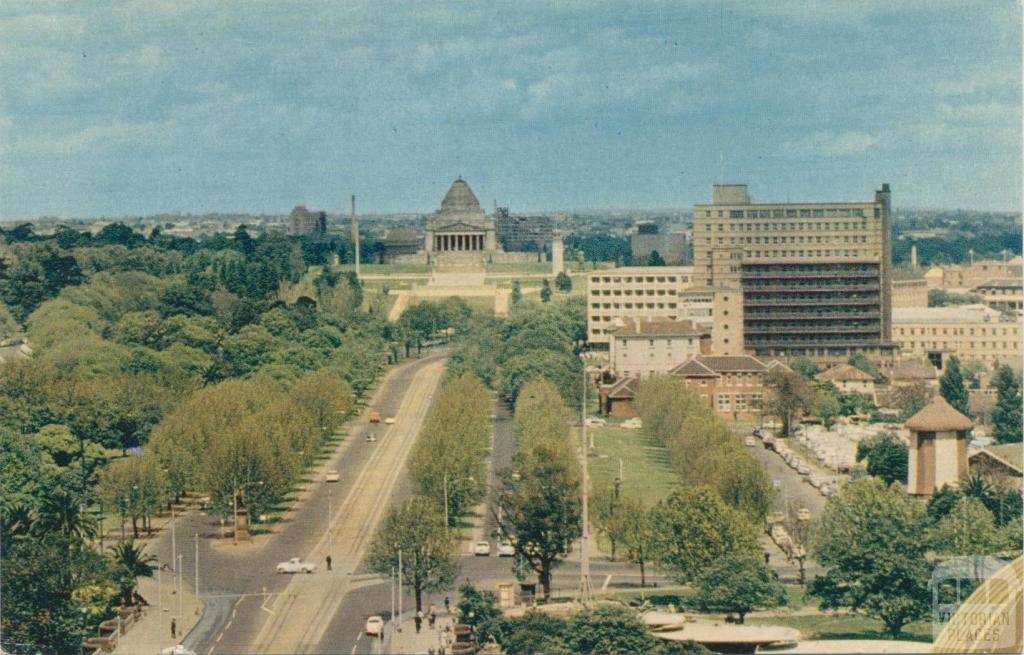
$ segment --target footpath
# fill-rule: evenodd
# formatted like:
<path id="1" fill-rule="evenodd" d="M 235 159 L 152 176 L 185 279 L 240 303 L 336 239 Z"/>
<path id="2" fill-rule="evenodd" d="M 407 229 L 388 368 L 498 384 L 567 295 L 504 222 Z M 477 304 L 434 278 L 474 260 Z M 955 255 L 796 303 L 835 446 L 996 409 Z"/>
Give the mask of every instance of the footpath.
<path id="1" fill-rule="evenodd" d="M 123 655 L 156 655 L 164 650 L 178 645 L 199 620 L 203 612 L 204 604 L 194 593 L 187 579 L 182 579 L 179 594 L 175 572 L 166 564 L 162 562 L 151 578 L 139 577 L 137 591 L 149 605 L 144 606 L 141 615 L 118 640 L 113 652 Z M 138 539 L 137 543 L 145 547 L 147 552 L 152 554 L 155 542 L 165 536 L 171 520 L 169 514 L 153 520 L 154 532 L 152 536 Z M 178 516 L 179 521 L 183 515 L 181 506 Z M 172 620 L 174 624 L 174 635 L 172 636 Z"/>
<path id="2" fill-rule="evenodd" d="M 435 610 L 436 618 L 434 625 L 430 626 L 426 618 L 421 621 L 420 631 L 416 632 L 415 619 L 415 611 L 403 612 L 396 630 L 393 623 L 387 624 L 380 649 L 374 652 L 402 654 L 423 654 L 434 653 L 438 655 L 450 652 L 454 637 L 452 629 L 456 622 L 454 612 L 446 612 L 442 606 L 439 611 Z"/>

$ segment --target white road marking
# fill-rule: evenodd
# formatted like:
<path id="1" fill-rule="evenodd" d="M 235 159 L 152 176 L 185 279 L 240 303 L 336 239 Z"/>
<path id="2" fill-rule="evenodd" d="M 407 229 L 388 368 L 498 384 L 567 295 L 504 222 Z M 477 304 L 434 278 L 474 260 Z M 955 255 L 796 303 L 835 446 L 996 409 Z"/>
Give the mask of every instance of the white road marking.
<path id="1" fill-rule="evenodd" d="M 606 591 L 612 578 L 612 574 L 607 574 L 601 589 L 602 591 Z"/>

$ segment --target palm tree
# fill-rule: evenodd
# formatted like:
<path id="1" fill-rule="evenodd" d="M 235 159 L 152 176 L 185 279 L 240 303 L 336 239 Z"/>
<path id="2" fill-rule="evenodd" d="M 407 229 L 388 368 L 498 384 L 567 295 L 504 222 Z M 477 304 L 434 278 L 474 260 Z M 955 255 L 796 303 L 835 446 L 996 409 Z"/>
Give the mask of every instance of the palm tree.
<path id="1" fill-rule="evenodd" d="M 112 551 L 111 558 L 119 583 L 123 602 L 125 606 L 131 605 L 138 577 L 152 577 L 155 570 L 153 563 L 157 561 L 156 557 L 145 553 L 143 545 L 136 547 L 133 540 L 117 544 Z"/>
<path id="2" fill-rule="evenodd" d="M 56 488 L 42 497 L 39 504 L 32 512 L 32 532 L 36 535 L 43 535 L 54 532 L 66 537 L 77 537 L 83 540 L 97 536 L 97 526 L 95 518 L 91 513 L 84 512 L 81 498 L 66 489 Z"/>

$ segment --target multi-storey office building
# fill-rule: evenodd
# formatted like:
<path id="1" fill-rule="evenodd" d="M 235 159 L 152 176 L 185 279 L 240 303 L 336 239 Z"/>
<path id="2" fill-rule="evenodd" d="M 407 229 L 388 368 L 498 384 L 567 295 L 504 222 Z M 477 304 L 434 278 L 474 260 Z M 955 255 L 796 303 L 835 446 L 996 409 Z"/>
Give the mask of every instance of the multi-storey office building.
<path id="1" fill-rule="evenodd" d="M 694 206 L 694 278 L 697 283 L 717 287 L 741 287 L 743 292 L 743 333 L 746 350 L 760 356 L 807 356 L 821 362 L 844 360 L 856 351 L 888 361 L 896 348 L 891 339 L 891 217 L 889 185 L 884 183 L 871 202 L 843 203 L 753 203 L 745 185 L 714 185 L 713 204 Z"/>
<path id="2" fill-rule="evenodd" d="M 508 208 L 498 207 L 494 214 L 494 221 L 496 233 L 496 238 L 506 252 L 529 251 L 546 251 L 551 245 L 553 233 L 553 222 L 551 216 L 541 215 L 527 216 L 510 214 Z"/>

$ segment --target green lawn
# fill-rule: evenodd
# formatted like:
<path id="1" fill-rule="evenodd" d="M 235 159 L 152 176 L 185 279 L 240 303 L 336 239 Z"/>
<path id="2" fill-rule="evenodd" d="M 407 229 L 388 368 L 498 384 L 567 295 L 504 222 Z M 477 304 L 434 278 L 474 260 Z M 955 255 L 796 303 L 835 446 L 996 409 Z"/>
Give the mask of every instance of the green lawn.
<path id="1" fill-rule="evenodd" d="M 485 271 L 488 273 L 546 273 L 551 271 L 551 266 L 550 262 L 527 262 L 525 263 L 489 263 L 485 264 Z"/>
<path id="2" fill-rule="evenodd" d="M 799 630 L 804 640 L 827 639 L 888 639 L 889 635 L 884 632 L 884 626 L 881 621 L 862 616 L 849 614 L 831 615 L 820 615 L 796 616 L 784 616 L 747 619 L 747 623 L 753 625 L 770 625 L 790 627 Z M 916 622 L 905 627 L 899 639 L 927 642 L 932 642 L 931 624 L 927 622 Z"/>
<path id="3" fill-rule="evenodd" d="M 390 274 L 394 275 L 409 274 L 429 274 L 432 266 L 424 264 L 371 264 L 361 263 L 360 268 L 360 274 L 381 275 Z M 345 272 L 350 271 L 354 271 L 354 264 L 342 264 L 335 269 Z"/>
<path id="4" fill-rule="evenodd" d="M 588 460 L 591 490 L 611 487 L 618 474 L 619 460 L 622 459 L 623 477 L 621 492 L 624 496 L 638 499 L 650 506 L 665 497 L 678 482 L 678 477 L 670 463 L 668 451 L 659 445 L 643 430 L 631 430 L 607 426 L 587 429 L 594 439 L 594 455 Z"/>

